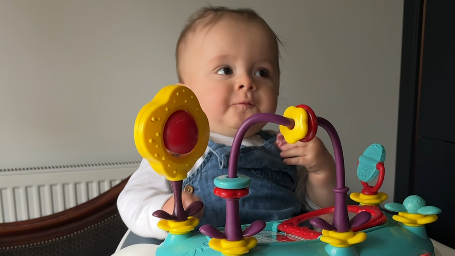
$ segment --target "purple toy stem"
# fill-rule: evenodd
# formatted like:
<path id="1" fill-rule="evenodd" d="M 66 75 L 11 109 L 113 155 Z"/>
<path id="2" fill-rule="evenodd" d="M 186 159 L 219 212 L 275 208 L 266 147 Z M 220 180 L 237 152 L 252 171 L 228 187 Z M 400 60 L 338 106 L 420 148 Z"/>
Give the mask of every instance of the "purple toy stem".
<path id="1" fill-rule="evenodd" d="M 181 180 L 179 181 L 171 181 L 171 183 L 174 195 L 174 206 L 173 215 L 177 217 L 176 221 L 183 221 L 187 220 L 187 216 L 184 210 L 182 200 L 182 187 L 183 181 Z"/>
<path id="2" fill-rule="evenodd" d="M 239 199 L 232 199 L 226 198 L 226 213 L 225 234 L 226 236 L 228 241 L 237 241 L 243 239 L 243 236 L 241 228 L 239 212 Z"/>
<path id="3" fill-rule="evenodd" d="M 294 120 L 279 115 L 268 113 L 260 113 L 252 116 L 245 120 L 240 127 L 237 132 L 234 138 L 233 142 L 229 161 L 228 178 L 237 178 L 237 164 L 240 147 L 242 141 L 246 133 L 251 126 L 259 122 L 270 122 L 285 126 L 291 129 L 294 127 Z"/>
<path id="4" fill-rule="evenodd" d="M 317 117 L 318 123 L 321 127 L 325 129 L 329 136 L 331 140 L 333 145 L 335 158 L 336 168 L 336 179 L 337 177 L 336 188 L 332 190 L 335 192 L 335 200 L 334 215 L 332 225 L 337 228 L 337 232 L 346 232 L 350 230 L 351 226 L 349 220 L 346 200 L 347 192 L 349 189 L 345 187 L 345 176 L 344 161 L 342 149 L 341 142 L 337 133 L 335 129 L 331 123 L 327 120 L 321 117 Z"/>
<path id="5" fill-rule="evenodd" d="M 201 210 L 204 206 L 201 201 L 194 201 L 188 206 L 186 210 L 184 210 L 182 202 L 182 185 L 183 181 L 170 181 L 173 188 L 174 194 L 174 209 L 172 215 L 163 210 L 156 210 L 152 215 L 158 218 L 167 220 L 180 221 L 184 221 L 188 219 L 187 217 L 195 214 Z"/>

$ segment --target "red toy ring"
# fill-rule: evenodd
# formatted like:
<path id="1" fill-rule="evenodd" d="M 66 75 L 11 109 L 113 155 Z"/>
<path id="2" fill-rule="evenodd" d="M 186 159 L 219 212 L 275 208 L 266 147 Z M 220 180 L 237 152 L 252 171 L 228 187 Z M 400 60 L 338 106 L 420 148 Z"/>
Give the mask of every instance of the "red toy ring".
<path id="1" fill-rule="evenodd" d="M 302 104 L 298 105 L 295 107 L 302 108 L 308 113 L 308 131 L 306 135 L 303 139 L 299 140 L 302 142 L 308 142 L 312 140 L 316 135 L 318 127 L 317 117 L 314 112 L 309 106 Z"/>

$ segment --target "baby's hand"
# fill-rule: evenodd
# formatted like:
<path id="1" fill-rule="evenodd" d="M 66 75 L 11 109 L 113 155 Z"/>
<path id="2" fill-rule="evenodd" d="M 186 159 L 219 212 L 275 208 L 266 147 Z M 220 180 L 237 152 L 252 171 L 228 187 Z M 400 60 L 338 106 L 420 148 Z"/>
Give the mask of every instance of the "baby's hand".
<path id="1" fill-rule="evenodd" d="M 316 137 L 309 142 L 301 142 L 299 141 L 293 144 L 287 143 L 285 140 L 283 135 L 279 133 L 276 139 L 276 144 L 278 148 L 282 151 L 280 155 L 284 159 L 283 161 L 288 165 L 298 165 L 305 166 L 308 171 L 313 173 L 323 171 L 330 171 L 334 169 L 335 164 L 333 159 L 331 155 L 326 148 L 320 139 Z"/>
<path id="2" fill-rule="evenodd" d="M 192 202 L 197 201 L 201 201 L 200 197 L 198 197 L 198 196 L 188 192 L 182 191 L 182 201 L 184 209 L 186 209 Z M 173 212 L 174 206 L 174 196 L 173 196 L 163 205 L 162 209 L 170 214 L 174 213 Z M 198 213 L 193 216 L 197 218 L 200 219 L 203 215 L 204 211 L 203 207 Z"/>
<path id="3" fill-rule="evenodd" d="M 328 207 L 334 205 L 334 196 L 333 189 L 336 183 L 335 164 L 331 155 L 325 147 L 320 139 L 316 137 L 309 142 L 298 142 L 294 144 L 290 144 L 285 141 L 282 134 L 277 135 L 276 143 L 277 147 L 282 151 L 280 155 L 284 159 L 283 161 L 288 165 L 303 165 L 308 171 L 308 178 L 306 181 L 306 192 L 309 198 L 313 203 L 322 208 Z"/>

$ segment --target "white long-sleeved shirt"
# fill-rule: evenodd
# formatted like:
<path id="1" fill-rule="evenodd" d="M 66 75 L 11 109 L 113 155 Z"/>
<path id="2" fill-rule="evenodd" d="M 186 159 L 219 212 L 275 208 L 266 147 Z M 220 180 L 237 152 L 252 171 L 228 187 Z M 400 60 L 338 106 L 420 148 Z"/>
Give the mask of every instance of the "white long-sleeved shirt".
<path id="1" fill-rule="evenodd" d="M 158 174 L 153 170 L 147 160 L 143 159 L 139 167 L 131 176 L 125 187 L 118 197 L 117 206 L 122 219 L 128 228 L 137 235 L 144 237 L 149 237 L 159 239 L 165 239 L 167 232 L 158 228 L 157 224 L 160 219 L 153 216 L 153 212 L 161 209 L 166 202 L 173 195 L 170 183 L 165 177 Z M 307 196 L 305 183 L 307 176 L 307 170 L 303 167 L 298 167 L 296 187 L 295 192 L 302 204 L 303 208 L 309 211 L 314 210 L 319 208 Z M 242 145 L 247 146 L 261 146 L 265 141 L 258 135 L 254 135 L 243 139 Z M 231 146 L 234 138 L 212 133 L 210 133 L 210 139 L 214 142 Z M 193 167 L 188 173 L 188 177 L 200 166 L 210 149 L 208 146 L 203 155 L 198 159 Z"/>

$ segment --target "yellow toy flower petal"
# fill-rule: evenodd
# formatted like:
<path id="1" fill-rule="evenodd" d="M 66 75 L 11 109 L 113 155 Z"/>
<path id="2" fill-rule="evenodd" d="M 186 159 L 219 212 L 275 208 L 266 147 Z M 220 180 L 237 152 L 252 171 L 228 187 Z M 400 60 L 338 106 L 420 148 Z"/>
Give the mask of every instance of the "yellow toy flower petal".
<path id="1" fill-rule="evenodd" d="M 199 220 L 197 218 L 190 216 L 187 220 L 183 221 L 163 220 L 159 221 L 157 225 L 160 229 L 167 231 L 172 234 L 179 235 L 186 234 L 193 230 L 199 224 Z"/>
<path id="2" fill-rule="evenodd" d="M 436 215 L 428 215 L 423 218 L 418 220 L 417 219 L 417 223 L 423 225 L 428 224 L 434 222 L 438 219 L 438 216 Z"/>
<path id="3" fill-rule="evenodd" d="M 367 235 L 363 232 L 356 232 L 353 237 L 352 237 L 348 239 L 347 240 L 348 243 L 352 245 L 352 244 L 356 244 L 364 241 L 365 239 L 366 241 Z"/>
<path id="4" fill-rule="evenodd" d="M 410 219 L 402 216 L 396 215 L 392 216 L 392 217 L 395 221 L 400 222 L 404 224 L 415 224 L 417 223 L 416 220 Z"/>
<path id="5" fill-rule="evenodd" d="M 209 138 L 209 126 L 207 117 L 201 108 L 198 100 L 193 92 L 185 86 L 177 85 L 171 85 L 163 88 L 155 95 L 154 99 L 143 107 L 138 114 L 135 122 L 134 135 L 136 146 L 141 156 L 145 158 L 156 172 L 161 175 L 172 181 L 184 180 L 187 176 L 187 173 L 192 167 L 197 160 L 204 152 L 207 146 Z M 177 156 L 168 151 L 164 145 L 163 136 L 165 124 L 171 114 L 179 110 L 187 111 L 193 118 L 197 126 L 198 132 L 198 139 L 196 145 L 190 153 Z"/>
<path id="6" fill-rule="evenodd" d="M 322 236 L 320 239 L 321 241 L 329 244 L 336 247 L 348 247 L 349 245 L 346 241 L 331 237 L 327 236 Z"/>
<path id="7" fill-rule="evenodd" d="M 363 232 L 357 232 L 355 233 L 351 230 L 347 232 L 338 232 L 334 231 L 322 230 L 322 235 L 320 238 L 320 240 L 333 246 L 338 247 L 346 247 L 362 242 L 366 239 L 367 235 Z"/>
<path id="8" fill-rule="evenodd" d="M 257 244 L 257 239 L 254 237 L 245 237 L 244 239 L 237 241 L 229 241 L 225 239 L 219 239 L 213 238 L 209 241 L 209 245 L 212 249 L 220 252 L 224 255 L 229 256 L 237 256 L 242 255 L 248 253 L 250 249 L 254 248 Z"/>
<path id="9" fill-rule="evenodd" d="M 420 226 L 434 222 L 438 219 L 438 215 L 430 215 L 414 214 L 403 212 L 399 212 L 398 215 L 395 215 L 391 217 L 396 221 L 404 224 L 405 225 L 415 227 Z"/>
<path id="10" fill-rule="evenodd" d="M 355 201 L 361 204 L 362 205 L 378 205 L 384 201 L 388 198 L 388 195 L 386 193 L 380 192 L 379 192 L 375 195 L 366 195 L 362 193 L 354 192 L 350 194 L 350 198 Z"/>

